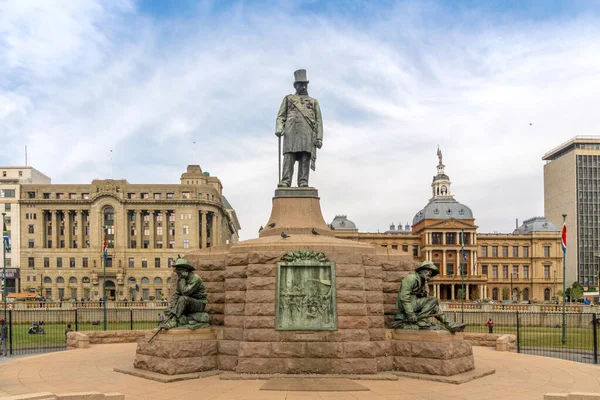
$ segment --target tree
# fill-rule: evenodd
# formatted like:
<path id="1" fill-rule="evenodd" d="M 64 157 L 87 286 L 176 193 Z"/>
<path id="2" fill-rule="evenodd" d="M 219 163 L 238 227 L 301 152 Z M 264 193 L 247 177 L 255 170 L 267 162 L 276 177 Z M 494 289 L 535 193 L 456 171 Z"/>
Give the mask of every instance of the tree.
<path id="1" fill-rule="evenodd" d="M 470 299 L 474 301 L 479 300 L 480 297 L 479 292 L 477 289 L 474 289 L 470 294 Z"/>
<path id="2" fill-rule="evenodd" d="M 577 300 L 583 297 L 583 292 L 584 292 L 583 288 L 578 282 L 574 282 L 572 285 L 571 292 L 571 298 L 575 300 Z"/>
<path id="3" fill-rule="evenodd" d="M 504 300 L 508 300 L 510 295 L 509 288 L 505 287 L 502 290 L 502 299 Z"/>
<path id="4" fill-rule="evenodd" d="M 465 298 L 465 294 L 462 289 L 463 288 L 459 289 L 458 288 L 457 295 L 458 299 L 460 300 L 464 300 Z"/>

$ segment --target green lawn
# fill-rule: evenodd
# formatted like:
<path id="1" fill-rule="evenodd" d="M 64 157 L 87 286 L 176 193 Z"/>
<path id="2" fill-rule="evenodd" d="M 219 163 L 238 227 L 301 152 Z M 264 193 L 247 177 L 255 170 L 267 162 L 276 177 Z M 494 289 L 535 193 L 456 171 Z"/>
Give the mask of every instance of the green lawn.
<path id="1" fill-rule="evenodd" d="M 538 327 L 520 327 L 520 345 L 524 347 L 563 348 L 575 350 L 593 350 L 593 328 L 566 328 L 566 345 L 562 344 L 562 328 L 546 327 L 542 328 Z M 516 326 L 496 326 L 493 330 L 493 334 L 512 334 L 517 335 L 517 331 Z M 468 325 L 466 332 L 488 333 L 488 327 L 480 325 Z"/>

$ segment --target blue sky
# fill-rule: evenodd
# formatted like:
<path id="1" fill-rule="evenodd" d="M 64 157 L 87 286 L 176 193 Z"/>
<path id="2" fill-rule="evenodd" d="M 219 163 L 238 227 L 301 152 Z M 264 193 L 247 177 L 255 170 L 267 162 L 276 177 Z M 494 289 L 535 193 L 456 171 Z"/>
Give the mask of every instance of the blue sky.
<path id="1" fill-rule="evenodd" d="M 325 220 L 331 221 L 336 214 L 346 214 L 364 231 L 385 231 L 390 223 L 407 222 L 428 202 L 440 144 L 455 198 L 472 208 L 481 232 L 511 232 L 515 220 L 543 214 L 543 153 L 575 135 L 598 135 L 597 100 L 600 95 L 600 3 L 575 1 L 204 1 L 21 1 L 0 1 L 0 165 L 23 164 L 23 146 L 28 145 L 30 164 L 51 177 L 54 183 L 88 183 L 95 178 L 110 178 L 109 151 L 114 150 L 114 178 L 124 178 L 133 183 L 176 183 L 188 163 L 198 164 L 222 180 L 224 192 L 238 212 L 242 225 L 242 238 L 252 238 L 269 217 L 271 195 L 276 184 L 277 142 L 272 132 L 281 98 L 292 91 L 293 70 L 306 67 L 310 81 L 309 94 L 319 99 L 324 117 L 324 145 L 310 183 L 319 188 Z M 196 159 L 190 143 L 197 142 Z"/>

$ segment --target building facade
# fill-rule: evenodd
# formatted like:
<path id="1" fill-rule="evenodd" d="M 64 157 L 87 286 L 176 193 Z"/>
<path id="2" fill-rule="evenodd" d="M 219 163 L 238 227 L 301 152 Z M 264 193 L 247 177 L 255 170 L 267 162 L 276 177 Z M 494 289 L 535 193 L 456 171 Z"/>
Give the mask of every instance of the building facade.
<path id="1" fill-rule="evenodd" d="M 178 255 L 197 249 L 227 245 L 237 241 L 240 227 L 235 211 L 223 195 L 220 179 L 203 172 L 198 165 L 190 165 L 182 175 L 179 184 L 131 184 L 124 180 L 95 180 L 90 184 L 25 184 L 20 187 L 21 252 L 20 257 L 22 288 L 26 291 L 36 291 L 48 299 L 150 299 L 167 297 L 170 291 L 171 265 Z M 101 292 L 106 269 L 106 293 Z M 104 240 L 107 246 L 107 258 L 103 257 Z"/>
<path id="2" fill-rule="evenodd" d="M 11 247 L 11 251 L 6 254 L 6 268 L 10 270 L 7 273 L 7 293 L 15 292 L 19 290 L 19 274 L 21 241 L 20 220 L 20 187 L 24 184 L 50 184 L 51 180 L 48 176 L 29 166 L 0 166 L 0 212 L 4 214 L 4 218 Z M 4 262 L 2 257 L 0 263 Z M 0 266 L 4 269 L 4 264 Z M 0 290 L 0 299 L 2 295 Z"/>
<path id="3" fill-rule="evenodd" d="M 567 271 L 567 284 L 577 281 L 585 287 L 598 287 L 600 275 L 600 136 L 591 137 L 577 136 L 545 154 L 542 159 L 547 162 L 544 166 L 544 205 L 546 218 L 561 227 L 563 223 L 563 214 L 567 215 L 566 220 L 568 235 L 568 249 L 566 257 Z"/>
<path id="4" fill-rule="evenodd" d="M 391 225 L 389 230 L 383 233 L 336 230 L 335 237 L 370 243 L 387 248 L 392 252 L 411 254 L 416 262 L 427 260 L 433 261 L 440 269 L 440 274 L 430 282 L 430 292 L 441 300 L 476 299 L 511 300 L 528 300 L 535 298 L 541 301 L 550 301 L 556 292 L 555 287 L 562 288 L 560 229 L 540 216 L 526 221 L 509 234 L 492 234 L 478 233 L 473 214 L 470 208 L 456 201 L 451 191 L 451 180 L 445 173 L 441 153 L 438 149 L 439 163 L 432 184 L 432 196 L 427 205 L 415 215 L 411 228 Z M 351 220 L 343 224 L 355 226 Z"/>

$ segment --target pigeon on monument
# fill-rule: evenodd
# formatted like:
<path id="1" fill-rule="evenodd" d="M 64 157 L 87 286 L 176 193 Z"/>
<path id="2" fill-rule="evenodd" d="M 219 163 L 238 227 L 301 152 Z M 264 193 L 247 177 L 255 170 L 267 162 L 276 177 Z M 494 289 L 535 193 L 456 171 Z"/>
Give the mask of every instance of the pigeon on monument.
<path id="1" fill-rule="evenodd" d="M 274 228 L 276 225 L 276 223 L 274 222 L 268 225 L 269 228 Z"/>
<path id="2" fill-rule="evenodd" d="M 259 233 L 264 229 L 262 225 L 261 225 L 258 231 Z"/>
<path id="3" fill-rule="evenodd" d="M 282 231 L 281 233 L 281 237 L 284 239 L 286 239 L 290 237 L 290 236 L 286 234 L 286 233 Z"/>
<path id="4" fill-rule="evenodd" d="M 319 232 L 316 231 L 315 228 L 312 228 L 311 233 L 314 235 L 320 235 Z"/>

